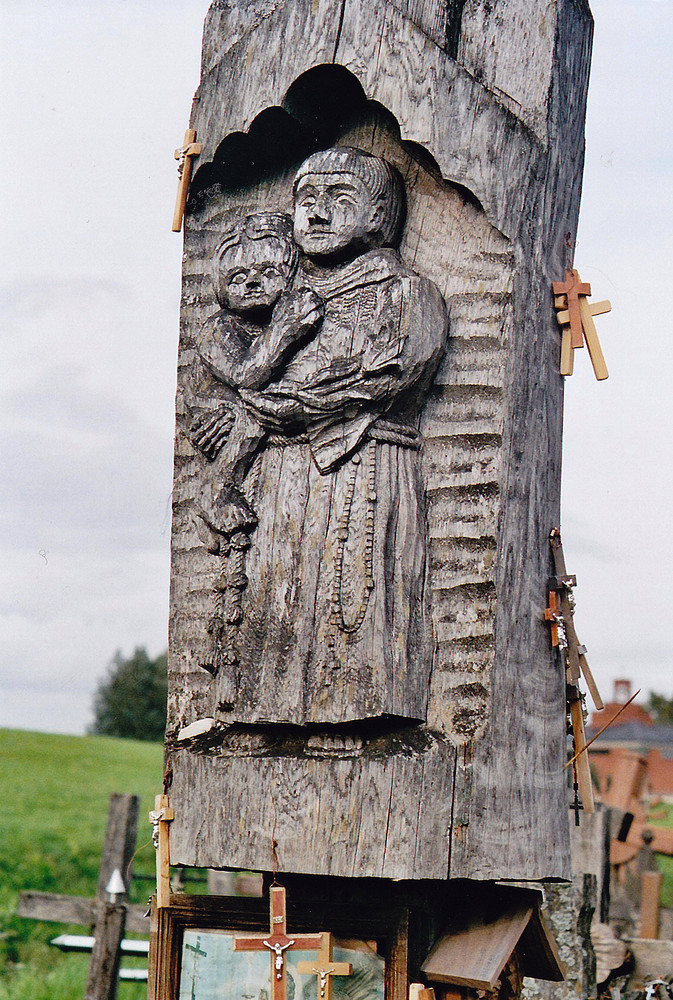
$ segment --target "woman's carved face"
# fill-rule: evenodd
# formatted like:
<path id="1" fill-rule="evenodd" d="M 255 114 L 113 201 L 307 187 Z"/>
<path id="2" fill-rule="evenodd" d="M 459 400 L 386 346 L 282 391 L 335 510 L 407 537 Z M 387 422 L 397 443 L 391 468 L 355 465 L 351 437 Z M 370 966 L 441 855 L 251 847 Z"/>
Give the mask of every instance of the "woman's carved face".
<path id="1" fill-rule="evenodd" d="M 296 242 L 308 256 L 325 257 L 335 256 L 359 245 L 367 246 L 369 234 L 377 228 L 379 210 L 365 184 L 352 173 L 335 173 L 306 174 L 297 184 L 294 201 L 294 234 Z"/>

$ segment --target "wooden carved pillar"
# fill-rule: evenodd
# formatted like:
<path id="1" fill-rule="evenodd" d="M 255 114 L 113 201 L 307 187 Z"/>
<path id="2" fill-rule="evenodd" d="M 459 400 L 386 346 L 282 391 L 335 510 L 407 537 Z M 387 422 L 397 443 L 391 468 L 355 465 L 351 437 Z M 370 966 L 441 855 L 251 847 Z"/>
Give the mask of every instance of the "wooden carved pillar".
<path id="1" fill-rule="evenodd" d="M 565 271 L 567 234 L 575 235 L 582 170 L 584 109 L 593 23 L 585 0 L 505 0 L 407 3 L 399 0 L 289 0 L 271 5 L 213 3 L 206 22 L 201 80 L 190 125 L 201 143 L 186 211 L 175 474 L 167 751 L 173 769 L 171 853 L 177 864 L 271 870 L 272 841 L 281 872 L 435 881 L 562 878 L 569 874 L 563 669 L 552 652 L 544 619 L 550 563 L 548 533 L 559 520 L 562 396 L 551 282 Z"/>

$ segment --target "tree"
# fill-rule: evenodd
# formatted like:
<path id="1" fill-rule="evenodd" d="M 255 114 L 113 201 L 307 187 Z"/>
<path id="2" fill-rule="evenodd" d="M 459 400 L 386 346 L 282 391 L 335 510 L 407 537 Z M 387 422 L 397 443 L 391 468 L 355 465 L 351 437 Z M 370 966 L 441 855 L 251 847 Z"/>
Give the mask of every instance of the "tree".
<path id="1" fill-rule="evenodd" d="M 669 698 L 651 691 L 648 705 L 648 709 L 656 723 L 664 725 L 673 725 L 673 698 Z"/>
<path id="2" fill-rule="evenodd" d="M 144 647 L 137 647 L 130 658 L 126 659 L 118 650 L 110 663 L 105 679 L 101 681 L 94 697 L 94 722 L 91 728 L 92 733 L 147 740 L 163 740 L 166 721 L 167 680 L 167 653 L 162 653 L 155 660 L 150 659 Z"/>

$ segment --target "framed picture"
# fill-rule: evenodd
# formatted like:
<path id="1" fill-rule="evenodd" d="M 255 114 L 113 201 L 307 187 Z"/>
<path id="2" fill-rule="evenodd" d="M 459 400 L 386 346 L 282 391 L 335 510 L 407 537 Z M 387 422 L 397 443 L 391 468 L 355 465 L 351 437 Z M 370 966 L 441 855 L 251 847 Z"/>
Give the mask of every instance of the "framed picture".
<path id="1" fill-rule="evenodd" d="M 273 1000 L 272 955 L 269 949 L 237 950 L 235 940 L 249 933 L 270 936 L 268 899 L 173 894 L 169 906 L 153 912 L 150 948 L 148 997 L 152 1000 Z M 332 934 L 332 961 L 350 966 L 350 973 L 331 977 L 331 1000 L 407 1000 L 407 942 L 408 912 L 403 908 L 387 908 L 385 913 L 350 907 L 312 900 L 303 907 L 294 900 L 288 910 L 288 935 Z M 326 1000 L 315 966 L 317 951 L 293 947 L 282 952 L 285 1000 Z"/>

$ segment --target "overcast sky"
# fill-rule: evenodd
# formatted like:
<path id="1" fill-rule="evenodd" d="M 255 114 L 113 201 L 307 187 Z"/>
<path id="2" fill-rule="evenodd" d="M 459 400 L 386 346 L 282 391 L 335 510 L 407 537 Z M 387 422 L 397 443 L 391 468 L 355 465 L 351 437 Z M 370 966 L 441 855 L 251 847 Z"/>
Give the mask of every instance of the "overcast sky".
<path id="1" fill-rule="evenodd" d="M 182 237 L 169 231 L 177 180 L 172 150 L 181 143 L 198 77 L 201 31 L 208 0 L 47 0 L 2 0 L 2 185 L 1 302 L 3 337 L 0 389 L 1 488 L 0 503 L 0 726 L 82 733 L 90 722 L 92 693 L 117 648 L 128 654 L 139 644 L 155 655 L 166 647 L 173 420 Z M 587 127 L 587 158 L 576 264 L 596 299 L 611 298 L 614 312 L 597 320 L 611 379 L 596 383 L 585 351 L 576 356 L 576 373 L 566 384 L 563 532 L 568 568 L 579 577 L 577 627 L 602 690 L 609 696 L 615 676 L 631 677 L 636 685 L 673 695 L 671 632 L 671 371 L 670 273 L 673 262 L 672 70 L 673 0 L 593 0 L 596 31 Z"/>

